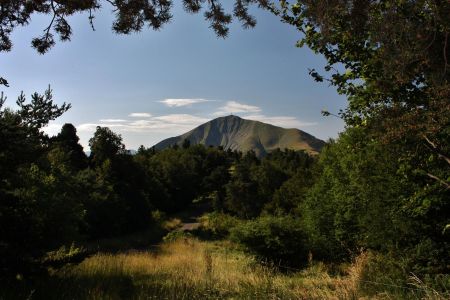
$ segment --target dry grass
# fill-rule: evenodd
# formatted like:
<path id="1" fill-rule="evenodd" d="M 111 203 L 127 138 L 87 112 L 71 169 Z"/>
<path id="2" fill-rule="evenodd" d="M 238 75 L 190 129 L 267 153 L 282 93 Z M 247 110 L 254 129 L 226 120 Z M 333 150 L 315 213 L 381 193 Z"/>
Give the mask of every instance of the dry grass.
<path id="1" fill-rule="evenodd" d="M 132 278 L 134 297 L 138 299 L 150 298 L 183 299 L 225 298 L 242 299 L 355 299 L 360 298 L 358 294 L 359 277 L 367 256 L 361 255 L 349 270 L 349 275 L 344 277 L 333 277 L 328 274 L 324 265 L 319 264 L 297 273 L 284 274 L 258 264 L 253 258 L 238 251 L 234 251 L 231 244 L 224 242 L 214 244 L 186 238 L 162 245 L 158 253 L 140 252 L 113 255 L 107 254 L 99 254 L 88 259 L 68 272 L 64 276 L 80 279 L 102 280 L 104 282 L 111 278 Z M 96 287 L 89 294 L 95 298 L 115 298 L 114 294 L 109 296 L 102 288 Z"/>
<path id="2" fill-rule="evenodd" d="M 325 265 L 320 263 L 312 264 L 306 269 L 292 273 L 281 273 L 258 263 L 250 256 L 236 250 L 234 245 L 229 242 L 204 242 L 191 238 L 181 238 L 173 242 L 163 243 L 156 252 L 139 251 L 117 254 L 98 254 L 87 259 L 75 266 L 69 266 L 56 272 L 53 278 L 59 279 L 50 284 L 45 282 L 42 288 L 32 292 L 32 299 L 369 299 L 360 292 L 363 271 L 370 257 L 365 252 L 358 256 L 346 270 L 346 276 L 330 276 Z M 385 294 L 377 294 L 370 299 L 399 299 Z M 442 299 L 433 294 L 423 295 L 426 299 Z"/>
<path id="3" fill-rule="evenodd" d="M 423 298 L 429 299 L 432 300 L 444 300 L 449 299 L 447 293 L 447 295 L 443 295 L 443 294 L 429 287 L 420 279 L 415 275 L 413 273 L 410 277 L 411 285 L 420 290 L 423 290 L 425 294 Z"/>
<path id="4" fill-rule="evenodd" d="M 174 242 L 163 244 L 158 253 L 142 252 L 137 252 L 122 254 L 99 254 L 87 259 L 79 265 L 66 271 L 63 276 L 79 279 L 97 279 L 102 278 L 103 282 L 109 278 L 133 278 L 133 284 L 139 291 L 138 295 L 144 297 L 164 295 L 168 298 L 221 298 L 225 297 L 264 298 L 280 294 L 286 292 L 278 289 L 274 282 L 274 277 L 271 271 L 256 264 L 251 257 L 235 252 L 219 251 L 220 246 L 191 239 L 179 239 Z"/>

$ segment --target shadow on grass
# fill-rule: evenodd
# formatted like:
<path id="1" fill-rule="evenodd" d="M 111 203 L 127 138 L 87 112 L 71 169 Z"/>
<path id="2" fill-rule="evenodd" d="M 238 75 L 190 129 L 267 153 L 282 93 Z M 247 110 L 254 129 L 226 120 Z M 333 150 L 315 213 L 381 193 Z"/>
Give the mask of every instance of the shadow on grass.
<path id="1" fill-rule="evenodd" d="M 86 275 L 82 276 L 52 276 L 42 277 L 35 281 L 19 280 L 0 283 L 0 299 L 30 299 L 49 300 L 72 299 L 76 300 L 80 299 L 216 299 L 220 296 L 217 290 L 209 289 L 205 286 L 194 286 L 185 282 L 177 281 L 168 274 L 157 274 L 135 275 L 126 274 L 102 275 L 95 274 L 90 276 Z"/>
<path id="2" fill-rule="evenodd" d="M 50 276 L 42 277 L 32 280 L 26 280 L 3 282 L 0 286 L 0 299 L 40 299 L 44 300 L 77 299 L 136 299 L 143 295 L 161 295 L 159 286 L 156 282 L 164 282 L 168 280 L 165 276 L 159 274 L 155 275 L 135 276 L 127 274 L 121 274 L 103 275 L 95 274 L 97 275 L 73 276 Z M 143 282 L 150 283 L 154 282 L 153 288 Z"/>
<path id="3" fill-rule="evenodd" d="M 103 239 L 86 243 L 82 246 L 89 252 L 92 253 L 96 253 L 100 252 L 113 254 L 130 250 L 146 250 L 151 249 L 158 245 L 162 240 L 162 239 L 168 232 L 159 226 L 155 226 L 143 231 L 138 232 L 122 236 L 110 238 Z"/>

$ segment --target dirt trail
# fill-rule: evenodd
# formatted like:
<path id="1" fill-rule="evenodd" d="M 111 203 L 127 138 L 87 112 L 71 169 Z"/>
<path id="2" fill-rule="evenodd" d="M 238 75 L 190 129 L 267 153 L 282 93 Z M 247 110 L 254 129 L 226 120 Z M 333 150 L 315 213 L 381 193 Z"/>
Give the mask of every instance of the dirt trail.
<path id="1" fill-rule="evenodd" d="M 192 231 L 197 229 L 201 226 L 197 219 L 205 213 L 210 210 L 211 206 L 210 203 L 193 203 L 187 210 L 173 216 L 179 218 L 182 222 L 182 226 L 178 229 L 176 230 L 183 231 Z"/>
<path id="2" fill-rule="evenodd" d="M 193 231 L 199 228 L 200 227 L 200 223 L 196 222 L 198 223 L 183 223 L 183 226 L 180 228 L 178 229 L 181 231 Z"/>

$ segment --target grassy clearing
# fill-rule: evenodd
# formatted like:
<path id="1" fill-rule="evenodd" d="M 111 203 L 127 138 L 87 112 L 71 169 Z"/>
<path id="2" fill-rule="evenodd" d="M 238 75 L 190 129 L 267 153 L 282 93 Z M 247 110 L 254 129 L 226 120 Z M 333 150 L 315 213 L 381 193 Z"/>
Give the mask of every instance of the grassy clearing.
<path id="1" fill-rule="evenodd" d="M 49 278 L 35 283 L 26 283 L 25 280 L 19 281 L 9 290 L 3 290 L 0 294 L 1 299 L 149 299 L 352 299 L 371 298 L 382 299 L 415 298 L 444 299 L 439 295 L 416 286 L 417 290 L 403 291 L 396 293 L 379 293 L 368 297 L 361 294 L 362 274 L 368 258 L 367 254 L 362 254 L 344 272 L 342 276 L 331 276 L 324 264 L 315 264 L 304 270 L 288 274 L 278 272 L 272 268 L 262 266 L 251 257 L 236 249 L 234 245 L 228 242 L 204 242 L 191 238 L 181 238 L 175 241 L 162 244 L 156 251 L 138 251 L 114 254 L 100 253 L 86 259 L 78 265 L 70 265 L 58 270 L 54 270 Z"/>

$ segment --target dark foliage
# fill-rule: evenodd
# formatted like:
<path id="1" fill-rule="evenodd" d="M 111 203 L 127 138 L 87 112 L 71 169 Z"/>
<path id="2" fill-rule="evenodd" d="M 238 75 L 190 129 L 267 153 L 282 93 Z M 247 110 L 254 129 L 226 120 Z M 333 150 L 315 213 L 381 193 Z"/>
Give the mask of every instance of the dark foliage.
<path id="1" fill-rule="evenodd" d="M 299 220 L 289 216 L 281 217 L 265 216 L 254 220 L 242 223 L 231 230 L 231 239 L 244 245 L 251 251 L 257 255 L 262 261 L 267 260 L 276 266 L 279 265 L 283 267 L 290 266 L 294 266 L 298 267 L 307 265 L 308 259 L 308 248 L 306 236 L 303 232 Z"/>
<path id="2" fill-rule="evenodd" d="M 82 218 L 82 211 L 79 202 L 80 192 L 70 170 L 64 165 L 68 158 L 65 152 L 60 149 L 49 150 L 48 139 L 40 130 L 50 121 L 58 117 L 70 107 L 67 105 L 57 106 L 53 102 L 50 88 L 43 95 L 33 94 L 31 102 L 27 104 L 23 94 L 16 100 L 20 110 L 14 111 L 2 107 L 4 103 L 4 96 L 0 101 L 0 177 L 0 269 L 20 268 L 23 261 L 30 261 L 40 255 L 45 251 L 75 237 L 77 232 L 77 222 Z"/>
<path id="3" fill-rule="evenodd" d="M 289 211 L 298 206 L 297 199 L 293 201 L 291 205 L 282 202 L 288 202 L 292 199 L 281 200 L 280 196 L 274 197 L 275 194 L 280 195 L 280 188 L 297 174 L 300 177 L 308 176 L 312 167 L 314 162 L 314 158 L 304 152 L 288 150 L 282 151 L 278 149 L 274 151 L 260 161 L 256 156 L 254 152 L 248 152 L 240 159 L 236 163 L 231 170 L 231 180 L 226 186 L 226 195 L 222 207 L 227 211 L 244 218 L 252 218 L 260 215 L 264 208 L 273 213 L 277 211 L 281 213 Z M 300 191 L 302 187 L 300 185 L 293 188 Z M 307 183 L 304 187 L 308 187 Z M 309 177 L 310 181 L 313 179 Z"/>

